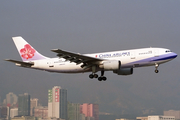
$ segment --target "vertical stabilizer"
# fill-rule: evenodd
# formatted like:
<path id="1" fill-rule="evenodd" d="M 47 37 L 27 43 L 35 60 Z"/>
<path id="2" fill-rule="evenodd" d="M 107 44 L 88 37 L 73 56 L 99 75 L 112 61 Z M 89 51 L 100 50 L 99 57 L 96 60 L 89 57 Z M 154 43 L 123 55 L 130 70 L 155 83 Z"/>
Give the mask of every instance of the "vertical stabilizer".
<path id="1" fill-rule="evenodd" d="M 12 38 L 14 42 L 21 57 L 23 61 L 30 61 L 37 60 L 46 59 L 48 58 L 42 55 L 37 51 L 28 43 L 20 36 L 17 37 L 14 37 Z"/>

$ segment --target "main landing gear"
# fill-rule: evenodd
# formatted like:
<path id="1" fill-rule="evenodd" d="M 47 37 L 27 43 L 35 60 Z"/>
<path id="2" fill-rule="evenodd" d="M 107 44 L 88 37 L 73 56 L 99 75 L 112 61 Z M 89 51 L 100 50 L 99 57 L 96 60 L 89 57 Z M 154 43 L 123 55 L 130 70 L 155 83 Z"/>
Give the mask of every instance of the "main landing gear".
<path id="1" fill-rule="evenodd" d="M 93 73 L 89 75 L 89 78 L 93 79 L 94 78 L 98 78 L 99 81 L 106 81 L 107 79 L 104 75 L 104 71 L 101 71 L 101 76 L 99 78 L 98 75 Z"/>
<path id="2" fill-rule="evenodd" d="M 94 78 L 98 78 L 98 75 L 97 74 L 93 74 L 93 73 L 89 75 L 89 78 L 93 79 Z"/>
<path id="3" fill-rule="evenodd" d="M 101 80 L 106 81 L 107 79 L 108 78 L 104 77 L 104 71 L 102 69 L 101 74 L 101 76 L 99 78 L 97 74 L 95 74 L 97 71 L 96 72 L 97 66 L 92 66 L 92 74 L 89 75 L 89 78 L 93 79 L 94 78 L 98 78 L 99 81 L 103 81 Z"/>
<path id="4" fill-rule="evenodd" d="M 160 64 L 155 63 L 155 73 L 158 73 L 160 71 L 158 69 L 159 65 Z"/>
<path id="5" fill-rule="evenodd" d="M 107 79 L 104 75 L 104 71 L 101 71 L 101 75 L 98 79 L 99 81 L 103 81 L 101 80 L 106 81 Z"/>

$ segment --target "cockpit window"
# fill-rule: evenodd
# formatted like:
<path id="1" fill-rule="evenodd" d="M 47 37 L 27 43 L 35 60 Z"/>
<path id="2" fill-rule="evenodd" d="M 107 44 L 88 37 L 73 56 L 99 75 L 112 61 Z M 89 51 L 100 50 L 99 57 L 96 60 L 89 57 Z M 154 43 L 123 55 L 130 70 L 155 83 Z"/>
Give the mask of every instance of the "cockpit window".
<path id="1" fill-rule="evenodd" d="M 167 50 L 165 51 L 166 53 L 171 52 L 170 50 Z"/>

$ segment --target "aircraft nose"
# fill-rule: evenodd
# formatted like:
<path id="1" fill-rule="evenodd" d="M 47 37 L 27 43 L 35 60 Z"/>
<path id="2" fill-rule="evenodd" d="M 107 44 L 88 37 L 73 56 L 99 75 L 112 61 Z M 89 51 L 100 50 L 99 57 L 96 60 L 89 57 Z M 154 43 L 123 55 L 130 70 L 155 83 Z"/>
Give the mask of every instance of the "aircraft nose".
<path id="1" fill-rule="evenodd" d="M 173 53 L 172 56 L 172 58 L 176 58 L 178 55 L 175 53 Z"/>

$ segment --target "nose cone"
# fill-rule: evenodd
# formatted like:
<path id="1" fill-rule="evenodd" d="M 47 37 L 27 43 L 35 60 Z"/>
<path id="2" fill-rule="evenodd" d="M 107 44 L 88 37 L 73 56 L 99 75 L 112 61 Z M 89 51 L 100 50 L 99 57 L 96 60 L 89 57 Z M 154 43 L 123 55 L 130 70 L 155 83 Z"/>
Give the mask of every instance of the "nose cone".
<path id="1" fill-rule="evenodd" d="M 176 58 L 178 55 L 176 53 L 172 53 L 171 57 L 174 58 Z"/>

